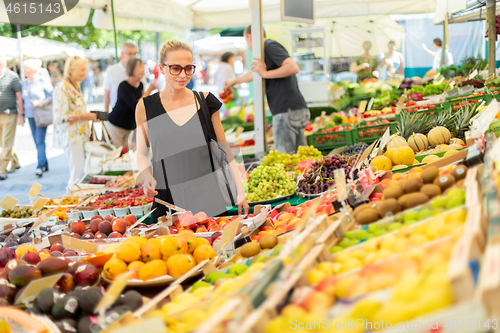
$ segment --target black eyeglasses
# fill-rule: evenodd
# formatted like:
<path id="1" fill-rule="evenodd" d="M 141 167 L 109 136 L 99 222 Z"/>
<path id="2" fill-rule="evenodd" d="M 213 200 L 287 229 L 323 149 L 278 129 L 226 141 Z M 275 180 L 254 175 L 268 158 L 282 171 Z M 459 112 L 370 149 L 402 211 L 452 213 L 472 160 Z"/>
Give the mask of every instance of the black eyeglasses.
<path id="1" fill-rule="evenodd" d="M 179 65 L 173 65 L 161 64 L 164 66 L 168 67 L 171 75 L 180 75 L 183 69 L 185 71 L 186 75 L 188 75 L 189 76 L 194 74 L 196 66 L 194 65 L 188 65 L 184 67 L 183 67 Z"/>

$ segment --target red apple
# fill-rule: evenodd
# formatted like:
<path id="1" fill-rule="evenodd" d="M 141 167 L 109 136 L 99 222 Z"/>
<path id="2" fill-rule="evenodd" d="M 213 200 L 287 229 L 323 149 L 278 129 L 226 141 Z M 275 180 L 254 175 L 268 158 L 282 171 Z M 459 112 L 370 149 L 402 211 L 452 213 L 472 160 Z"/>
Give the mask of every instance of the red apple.
<path id="1" fill-rule="evenodd" d="M 74 233 L 81 234 L 83 233 L 85 229 L 85 225 L 84 222 L 80 221 L 73 221 L 71 224 L 71 232 Z"/>
<path id="2" fill-rule="evenodd" d="M 97 282 L 99 275 L 99 271 L 94 265 L 90 264 L 86 264 L 77 268 L 76 272 L 74 276 L 75 283 L 82 287 L 92 286 L 93 285 Z"/>
<path id="3" fill-rule="evenodd" d="M 51 253 L 53 251 L 58 251 L 62 253 L 64 251 L 64 247 L 62 243 L 63 242 L 56 242 L 54 243 L 53 243 L 50 249 Z"/>
<path id="4" fill-rule="evenodd" d="M 35 252 L 27 252 L 20 258 L 25 261 L 29 264 L 35 265 L 39 263 L 41 260 L 40 256 Z"/>

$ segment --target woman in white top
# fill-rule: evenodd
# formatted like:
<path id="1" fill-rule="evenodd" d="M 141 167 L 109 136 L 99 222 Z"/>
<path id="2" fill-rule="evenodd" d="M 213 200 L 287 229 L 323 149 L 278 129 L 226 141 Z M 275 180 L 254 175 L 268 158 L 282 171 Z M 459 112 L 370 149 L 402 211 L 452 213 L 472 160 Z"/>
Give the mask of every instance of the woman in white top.
<path id="1" fill-rule="evenodd" d="M 219 97 L 219 93 L 224 92 L 225 82 L 232 79 L 236 78 L 233 65 L 234 63 L 234 54 L 230 52 L 225 52 L 221 57 L 221 61 L 214 75 L 214 80 L 217 88 L 217 92 L 215 95 L 222 103 L 222 99 Z M 220 110 L 222 115 L 224 113 L 224 103 Z"/>
<path id="2" fill-rule="evenodd" d="M 80 86 L 80 82 L 83 81 L 87 73 L 87 60 L 76 56 L 67 58 L 64 70 L 63 79 L 59 82 L 54 91 L 53 97 L 54 131 L 53 135 L 55 148 L 63 148 L 70 168 L 70 178 L 68 182 L 69 190 L 77 180 L 84 176 L 84 162 L 85 158 L 84 143 L 89 140 L 91 129 L 89 125 L 89 121 L 96 121 L 96 115 L 87 111 L 85 101 Z"/>
<path id="3" fill-rule="evenodd" d="M 402 54 L 394 50 L 395 46 L 395 42 L 391 40 L 388 44 L 388 52 L 382 60 L 381 63 L 382 68 L 386 69 L 389 75 L 399 74 L 404 76 L 404 71 L 403 58 Z"/>

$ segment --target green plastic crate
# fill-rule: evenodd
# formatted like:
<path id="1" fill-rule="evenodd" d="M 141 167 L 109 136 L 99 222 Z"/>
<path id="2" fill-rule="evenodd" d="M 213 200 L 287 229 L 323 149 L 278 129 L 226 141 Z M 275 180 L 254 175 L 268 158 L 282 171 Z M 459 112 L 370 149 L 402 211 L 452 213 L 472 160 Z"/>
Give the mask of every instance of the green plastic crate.
<path id="1" fill-rule="evenodd" d="M 346 131 L 340 131 L 328 133 L 317 133 L 311 134 L 307 136 L 307 144 L 315 147 L 319 150 L 329 150 L 353 144 L 351 133 L 351 129 Z"/>
<path id="2" fill-rule="evenodd" d="M 389 122 L 391 123 L 371 126 L 360 126 L 355 128 L 351 130 L 352 138 L 352 142 L 355 143 L 362 142 L 366 143 L 370 143 L 382 137 L 386 130 L 390 128 L 391 135 L 392 134 L 396 133 L 396 122 Z"/>
<path id="3" fill-rule="evenodd" d="M 492 101 L 493 97 L 491 94 L 484 94 L 486 95 L 475 96 L 467 98 L 457 99 L 453 99 L 449 101 L 449 102 L 452 107 L 456 104 L 459 104 L 464 101 L 469 102 L 476 100 L 485 100 L 486 104 L 488 104 Z"/>

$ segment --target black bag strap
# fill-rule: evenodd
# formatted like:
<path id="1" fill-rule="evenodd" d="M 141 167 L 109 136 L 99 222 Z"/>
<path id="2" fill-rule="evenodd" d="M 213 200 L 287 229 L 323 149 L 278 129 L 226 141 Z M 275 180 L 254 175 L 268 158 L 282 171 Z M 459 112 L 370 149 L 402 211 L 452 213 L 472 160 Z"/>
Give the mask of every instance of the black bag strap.
<path id="1" fill-rule="evenodd" d="M 204 93 L 202 92 L 193 91 L 194 94 L 197 100 L 201 110 L 203 113 L 205 119 L 206 127 L 202 126 L 205 136 L 208 140 L 207 143 L 211 139 L 217 141 L 217 137 L 216 137 L 212 121 L 207 103 L 205 97 Z M 207 132 L 208 129 L 208 134 Z"/>

